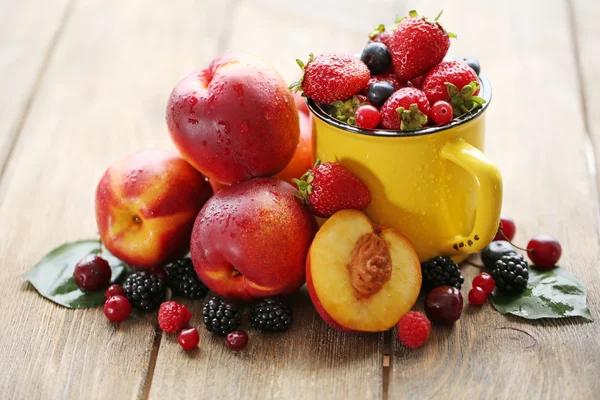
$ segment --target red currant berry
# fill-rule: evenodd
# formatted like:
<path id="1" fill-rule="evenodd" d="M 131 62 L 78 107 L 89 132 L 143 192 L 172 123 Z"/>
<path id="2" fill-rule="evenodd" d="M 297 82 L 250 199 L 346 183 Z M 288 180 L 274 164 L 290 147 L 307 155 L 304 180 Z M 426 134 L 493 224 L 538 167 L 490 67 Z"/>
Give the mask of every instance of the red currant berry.
<path id="1" fill-rule="evenodd" d="M 453 111 L 452 107 L 448 102 L 440 100 L 433 105 L 431 109 L 431 117 L 437 125 L 441 125 L 446 124 L 452 121 L 453 117 Z"/>
<path id="2" fill-rule="evenodd" d="M 482 288 L 478 287 L 474 287 L 469 291 L 468 295 L 469 303 L 472 305 L 480 306 L 484 303 L 487 297 L 487 294 Z"/>
<path id="3" fill-rule="evenodd" d="M 129 316 L 131 312 L 131 305 L 128 299 L 121 295 L 117 295 L 108 299 L 105 303 L 103 309 L 105 315 L 110 321 L 114 322 L 118 322 L 126 320 Z"/>
<path id="4" fill-rule="evenodd" d="M 512 241 L 516 233 L 516 226 L 514 221 L 512 218 L 505 216 L 501 216 L 502 234 L 503 232 L 504 236 L 498 232 L 493 240 L 507 240 Z"/>
<path id="5" fill-rule="evenodd" d="M 363 105 L 358 108 L 355 114 L 355 118 L 358 126 L 362 128 L 371 129 L 375 128 L 379 124 L 381 117 L 379 110 L 375 107 L 371 105 Z"/>
<path id="6" fill-rule="evenodd" d="M 246 347 L 248 340 L 248 334 L 244 331 L 234 331 L 227 334 L 226 339 L 226 343 L 231 349 L 236 350 L 240 350 Z"/>
<path id="7" fill-rule="evenodd" d="M 474 278 L 472 282 L 472 286 L 482 288 L 485 293 L 490 294 L 494 291 L 495 287 L 495 282 L 493 278 L 487 273 L 481 273 Z"/>
<path id="8" fill-rule="evenodd" d="M 109 263 L 104 259 L 97 255 L 92 254 L 83 258 L 76 264 L 73 276 L 75 282 L 80 289 L 84 291 L 97 291 L 103 289 L 110 283 L 111 275 L 111 271 Z"/>
<path id="9" fill-rule="evenodd" d="M 107 288 L 104 294 L 105 299 L 107 300 L 112 297 L 118 295 L 122 296 L 126 296 L 125 290 L 124 290 L 122 286 L 115 284 L 113 284 Z"/>
<path id="10" fill-rule="evenodd" d="M 188 328 L 190 329 L 185 329 L 180 332 L 178 336 L 178 341 L 181 347 L 186 350 L 191 350 L 195 349 L 198 345 L 200 339 L 198 331 L 196 328 Z"/>
<path id="11" fill-rule="evenodd" d="M 562 249 L 560 244 L 557 239 L 552 236 L 545 234 L 541 234 L 533 237 L 529 242 L 527 246 L 528 256 L 535 266 L 544 269 L 549 269 L 556 265 L 560 258 L 562 253 Z"/>

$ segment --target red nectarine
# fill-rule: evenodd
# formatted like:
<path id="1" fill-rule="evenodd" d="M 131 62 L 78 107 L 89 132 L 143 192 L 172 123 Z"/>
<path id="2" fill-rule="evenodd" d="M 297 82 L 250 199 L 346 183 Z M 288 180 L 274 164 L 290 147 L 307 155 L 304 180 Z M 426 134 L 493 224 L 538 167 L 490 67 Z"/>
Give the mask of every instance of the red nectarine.
<path id="1" fill-rule="evenodd" d="M 343 210 L 336 213 L 326 221 L 316 235 L 310 248 L 306 263 L 307 283 L 310 296 L 317 311 L 325 321 L 334 328 L 349 332 L 371 332 L 384 331 L 394 326 L 404 314 L 412 308 L 420 292 L 422 278 L 419 260 L 413 247 L 407 239 L 395 230 L 373 225 L 365 214 L 356 210 Z"/>
<path id="2" fill-rule="evenodd" d="M 171 137 L 183 157 L 209 178 L 222 183 L 230 184 L 254 177 L 274 175 L 283 169 L 292 158 L 298 144 L 299 132 L 298 112 L 292 95 L 283 79 L 273 68 L 257 57 L 241 52 L 229 52 L 212 61 L 208 68 L 192 72 L 175 87 L 168 102 L 166 117 Z"/>
<path id="3" fill-rule="evenodd" d="M 98 185 L 96 193 L 96 218 L 101 239 L 110 252 L 123 261 L 132 266 L 150 268 L 161 265 L 185 255 L 189 251 L 190 236 L 195 218 L 206 201 L 212 194 L 210 186 L 203 175 L 198 172 L 174 151 L 154 150 L 146 150 L 131 155 L 113 164 L 104 174 Z"/>
<path id="4" fill-rule="evenodd" d="M 301 136 L 295 153 L 292 159 L 286 167 L 279 173 L 275 176 L 278 178 L 294 185 L 292 179 L 296 178 L 298 179 L 309 169 L 313 167 L 314 162 L 313 158 L 312 137 L 312 123 L 311 116 L 299 111 L 300 127 Z"/>
<path id="5" fill-rule="evenodd" d="M 295 196 L 297 192 L 290 184 L 273 178 L 255 178 L 224 188 L 213 196 L 204 206 L 196 219 L 191 240 L 191 254 L 195 269 L 202 281 L 214 292 L 222 296 L 238 300 L 249 301 L 258 298 L 292 293 L 302 286 L 305 280 L 305 260 L 308 249 L 316 231 L 316 220 Z"/>

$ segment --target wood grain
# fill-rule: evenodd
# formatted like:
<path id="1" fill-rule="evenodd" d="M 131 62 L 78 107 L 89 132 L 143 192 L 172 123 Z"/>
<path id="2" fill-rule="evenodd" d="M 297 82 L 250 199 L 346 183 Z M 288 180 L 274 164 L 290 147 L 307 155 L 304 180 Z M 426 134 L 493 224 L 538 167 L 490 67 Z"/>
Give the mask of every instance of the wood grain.
<path id="1" fill-rule="evenodd" d="M 187 357 L 177 343 L 175 335 L 163 336 L 161 343 L 150 393 L 151 399 L 161 399 L 167 397 L 211 399 L 215 398 L 274 399 L 302 398 L 335 399 L 376 399 L 382 397 L 383 334 L 360 336 L 344 334 L 329 328 L 316 313 L 305 290 L 291 298 L 294 309 L 295 321 L 293 329 L 289 333 L 274 335 L 263 335 L 250 330 L 250 345 L 244 352 L 236 353 L 227 348 L 222 338 L 215 337 L 204 329 L 200 318 L 202 305 L 194 303 L 192 326 L 199 326 L 201 333 L 200 349 Z M 318 51 L 340 47 L 344 50 L 360 49 L 366 37 L 365 32 L 348 31 L 332 17 L 315 21 L 311 15 L 306 15 L 279 2 L 269 1 L 250 2 L 246 1 L 238 4 L 235 10 L 229 39 L 224 44 L 225 49 L 240 49 L 258 55 L 272 63 L 289 82 L 300 72 L 294 59 L 307 56 L 310 51 Z M 268 28 L 256 29 L 257 25 Z"/>
<path id="2" fill-rule="evenodd" d="M 559 237 L 564 249 L 561 265 L 579 277 L 589 287 L 589 305 L 594 316 L 598 319 L 600 310 L 598 226 L 598 202 L 593 178 L 587 162 L 588 148 L 578 87 L 574 48 L 571 41 L 567 5 L 564 1 L 489 2 L 483 7 L 480 1 L 434 3 L 446 10 L 442 20 L 447 28 L 459 33 L 459 40 L 452 44 L 451 54 L 477 55 L 482 64 L 482 70 L 490 79 L 494 91 L 487 122 L 487 153 L 501 168 L 505 185 L 504 212 L 517 220 L 517 243 L 525 244 L 533 234 L 547 232 Z M 528 322 L 512 317 L 502 317 L 487 304 L 481 308 L 465 306 L 462 318 L 451 328 L 434 328 L 430 341 L 421 350 L 408 351 L 395 341 L 389 388 L 389 398 L 433 398 L 440 397 L 465 398 L 594 398 L 600 390 L 597 374 L 600 367 L 600 339 L 597 322 L 585 323 L 580 320 Z M 475 267 L 466 267 L 462 269 L 468 282 L 479 272 Z M 469 24 L 465 22 L 461 9 L 470 10 Z M 467 282 L 462 291 L 465 300 L 470 286 Z M 431 2 L 418 7 L 431 9 Z"/>
<path id="3" fill-rule="evenodd" d="M 222 25 L 223 5 L 217 3 L 199 8 L 194 1 L 158 2 L 150 6 L 143 0 L 126 1 L 82 0 L 76 3 L 63 35 L 52 56 L 0 185 L 0 279 L 2 286 L 0 300 L 0 371 L 0 399 L 134 398 L 147 396 L 152 370 L 156 316 L 133 317 L 115 328 L 106 319 L 100 309 L 74 311 L 61 308 L 42 298 L 18 276 L 28 269 L 46 252 L 64 242 L 96 235 L 93 200 L 96 183 L 109 164 L 130 152 L 152 146 L 171 146 L 164 120 L 164 108 L 170 91 L 179 78 L 196 65 L 210 60 L 216 51 L 211 35 Z M 181 15 L 196 15 L 196 23 L 182 25 Z"/>
<path id="4" fill-rule="evenodd" d="M 32 98 L 42 77 L 50 55 L 60 37 L 61 32 L 69 13 L 70 0 L 60 0 L 41 3 L 35 0 L 24 0 L 19 2 L 7 1 L 0 2 L 0 88 L 2 92 L 0 96 L 0 177 L 8 156 L 17 136 Z"/>

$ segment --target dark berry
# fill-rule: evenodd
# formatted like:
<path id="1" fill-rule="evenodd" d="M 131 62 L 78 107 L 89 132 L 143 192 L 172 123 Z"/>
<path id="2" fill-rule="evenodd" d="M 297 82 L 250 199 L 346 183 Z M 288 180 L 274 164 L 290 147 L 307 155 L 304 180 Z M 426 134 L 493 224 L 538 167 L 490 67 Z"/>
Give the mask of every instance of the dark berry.
<path id="1" fill-rule="evenodd" d="M 164 268 L 158 267 L 157 267 L 149 271 L 153 274 L 159 277 L 163 282 L 164 283 L 168 285 L 168 276 Z"/>
<path id="2" fill-rule="evenodd" d="M 162 280 L 158 276 L 146 271 L 142 271 L 133 273 L 127 277 L 123 287 L 132 306 L 138 310 L 145 311 L 156 309 L 163 301 L 166 295 L 166 286 Z"/>
<path id="3" fill-rule="evenodd" d="M 496 241 L 509 239 L 507 240 L 512 241 L 516 233 L 516 226 L 514 221 L 512 218 L 505 216 L 501 216 L 500 222 L 502 233 L 498 232 L 494 239 Z"/>
<path id="4" fill-rule="evenodd" d="M 470 66 L 476 73 L 478 76 L 480 73 L 481 68 L 479 62 L 475 57 L 467 56 L 462 56 L 464 57 L 459 57 L 455 58 L 456 61 L 460 61 L 464 62 Z"/>
<path id="5" fill-rule="evenodd" d="M 182 296 L 188 298 L 203 298 L 208 293 L 208 289 L 198 277 L 197 273 L 195 272 L 193 264 L 190 258 L 184 258 L 166 266 L 165 270 L 168 276 L 168 285 L 172 290 L 175 295 Z"/>
<path id="6" fill-rule="evenodd" d="M 396 90 L 394 86 L 390 82 L 384 81 L 379 81 L 381 82 L 376 82 L 370 85 L 367 91 L 367 97 L 372 104 L 379 108 L 381 107 Z"/>
<path id="7" fill-rule="evenodd" d="M 560 244 L 557 239 L 552 236 L 545 234 L 541 234 L 533 237 L 527 245 L 528 255 L 530 259 L 536 267 L 543 269 L 549 269 L 556 265 L 560 258 L 562 253 L 562 249 Z"/>
<path id="8" fill-rule="evenodd" d="M 495 267 L 492 272 L 492 276 L 499 291 L 506 294 L 519 294 L 525 290 L 529 276 L 528 265 L 522 256 L 518 254 L 509 254 L 501 257 L 500 260 L 496 261 Z"/>
<path id="9" fill-rule="evenodd" d="M 129 316 L 131 312 L 131 305 L 128 299 L 121 295 L 117 295 L 108 299 L 105 303 L 103 309 L 105 315 L 110 321 L 114 322 L 118 322 L 126 320 Z"/>
<path id="10" fill-rule="evenodd" d="M 236 304 L 228 300 L 213 297 L 204 305 L 203 312 L 203 321 L 207 330 L 217 335 L 224 336 L 238 328 L 241 324 L 241 311 L 239 311 Z"/>
<path id="11" fill-rule="evenodd" d="M 369 129 L 374 129 L 379 124 L 381 117 L 379 110 L 375 107 L 371 105 L 363 105 L 358 108 L 355 115 L 356 122 L 359 127 Z"/>
<path id="12" fill-rule="evenodd" d="M 244 331 L 234 331 L 227 334 L 226 339 L 226 344 L 232 349 L 237 351 L 245 348 L 248 342 L 248 334 Z"/>
<path id="13" fill-rule="evenodd" d="M 490 294 L 494 291 L 495 287 L 495 283 L 493 278 L 489 274 L 485 273 L 481 273 L 474 278 L 472 282 L 472 287 L 478 287 L 488 294 Z"/>
<path id="14" fill-rule="evenodd" d="M 280 332 L 288 330 L 291 326 L 293 321 L 292 309 L 284 302 L 277 298 L 267 298 L 257 303 L 250 312 L 250 320 L 251 326 L 255 329 L 266 332 Z"/>
<path id="15" fill-rule="evenodd" d="M 431 118 L 437 125 L 441 125 L 446 124 L 452 121 L 453 117 L 453 110 L 451 105 L 447 101 L 440 100 L 433 105 L 431 109 Z"/>
<path id="16" fill-rule="evenodd" d="M 381 74 L 387 71 L 391 65 L 392 59 L 390 51 L 383 43 L 377 42 L 371 42 L 364 48 L 361 55 L 361 59 L 368 67 L 372 75 L 376 75 Z"/>
<path id="17" fill-rule="evenodd" d="M 516 248 L 506 241 L 492 241 L 487 247 L 483 249 L 481 253 L 481 257 L 482 261 L 486 268 L 494 269 L 496 263 L 503 255 L 517 254 Z"/>
<path id="18" fill-rule="evenodd" d="M 190 329 L 185 329 L 180 332 L 178 336 L 178 342 L 183 349 L 187 350 L 191 350 L 195 349 L 198 345 L 200 339 L 198 330 L 195 328 L 188 328 Z"/>
<path id="19" fill-rule="evenodd" d="M 124 296 L 126 296 L 126 294 L 122 286 L 121 286 L 117 284 L 113 284 L 107 288 L 104 294 L 105 299 L 107 300 L 111 297 L 119 295 Z"/>
<path id="20" fill-rule="evenodd" d="M 476 306 L 482 305 L 485 301 L 487 297 L 487 294 L 482 288 L 478 287 L 474 287 L 469 291 L 468 295 L 469 303 Z"/>
<path id="21" fill-rule="evenodd" d="M 449 324 L 453 323 L 460 318 L 462 312 L 463 302 L 463 298 L 461 293 L 457 288 L 450 286 L 441 286 L 430 291 L 426 297 L 425 306 L 426 313 L 430 320 L 442 324 Z"/>
<path id="22" fill-rule="evenodd" d="M 423 286 L 430 289 L 441 286 L 452 286 L 459 289 L 464 282 L 464 279 L 460 271 L 459 266 L 448 257 L 443 257 L 439 256 L 425 262 L 421 265 L 423 280 Z"/>
<path id="23" fill-rule="evenodd" d="M 110 282 L 112 272 L 109 263 L 99 255 L 92 254 L 83 258 L 76 264 L 73 276 L 75 282 L 80 289 L 84 291 L 97 291 L 106 288 Z"/>

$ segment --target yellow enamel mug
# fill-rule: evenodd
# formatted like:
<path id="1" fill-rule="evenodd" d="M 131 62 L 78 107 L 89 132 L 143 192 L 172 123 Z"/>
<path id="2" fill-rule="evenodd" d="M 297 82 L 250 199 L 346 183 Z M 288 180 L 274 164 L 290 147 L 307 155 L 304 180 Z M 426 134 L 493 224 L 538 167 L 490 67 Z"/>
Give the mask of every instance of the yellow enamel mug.
<path id="1" fill-rule="evenodd" d="M 315 157 L 325 162 L 337 161 L 361 178 L 369 186 L 373 200 L 365 212 L 375 223 L 396 229 L 411 241 L 421 261 L 440 255 L 452 256 L 456 261 L 461 261 L 470 254 L 482 250 L 494 237 L 497 232 L 502 202 L 502 180 L 500 172 L 483 153 L 485 112 L 491 100 L 491 86 L 485 77 L 481 77 L 481 90 L 479 96 L 486 100 L 486 104 L 479 110 L 471 115 L 466 115 L 445 126 L 429 128 L 413 132 L 393 132 L 381 130 L 367 130 L 341 123 L 329 115 L 312 100 L 306 101 L 313 116 L 313 138 Z"/>

